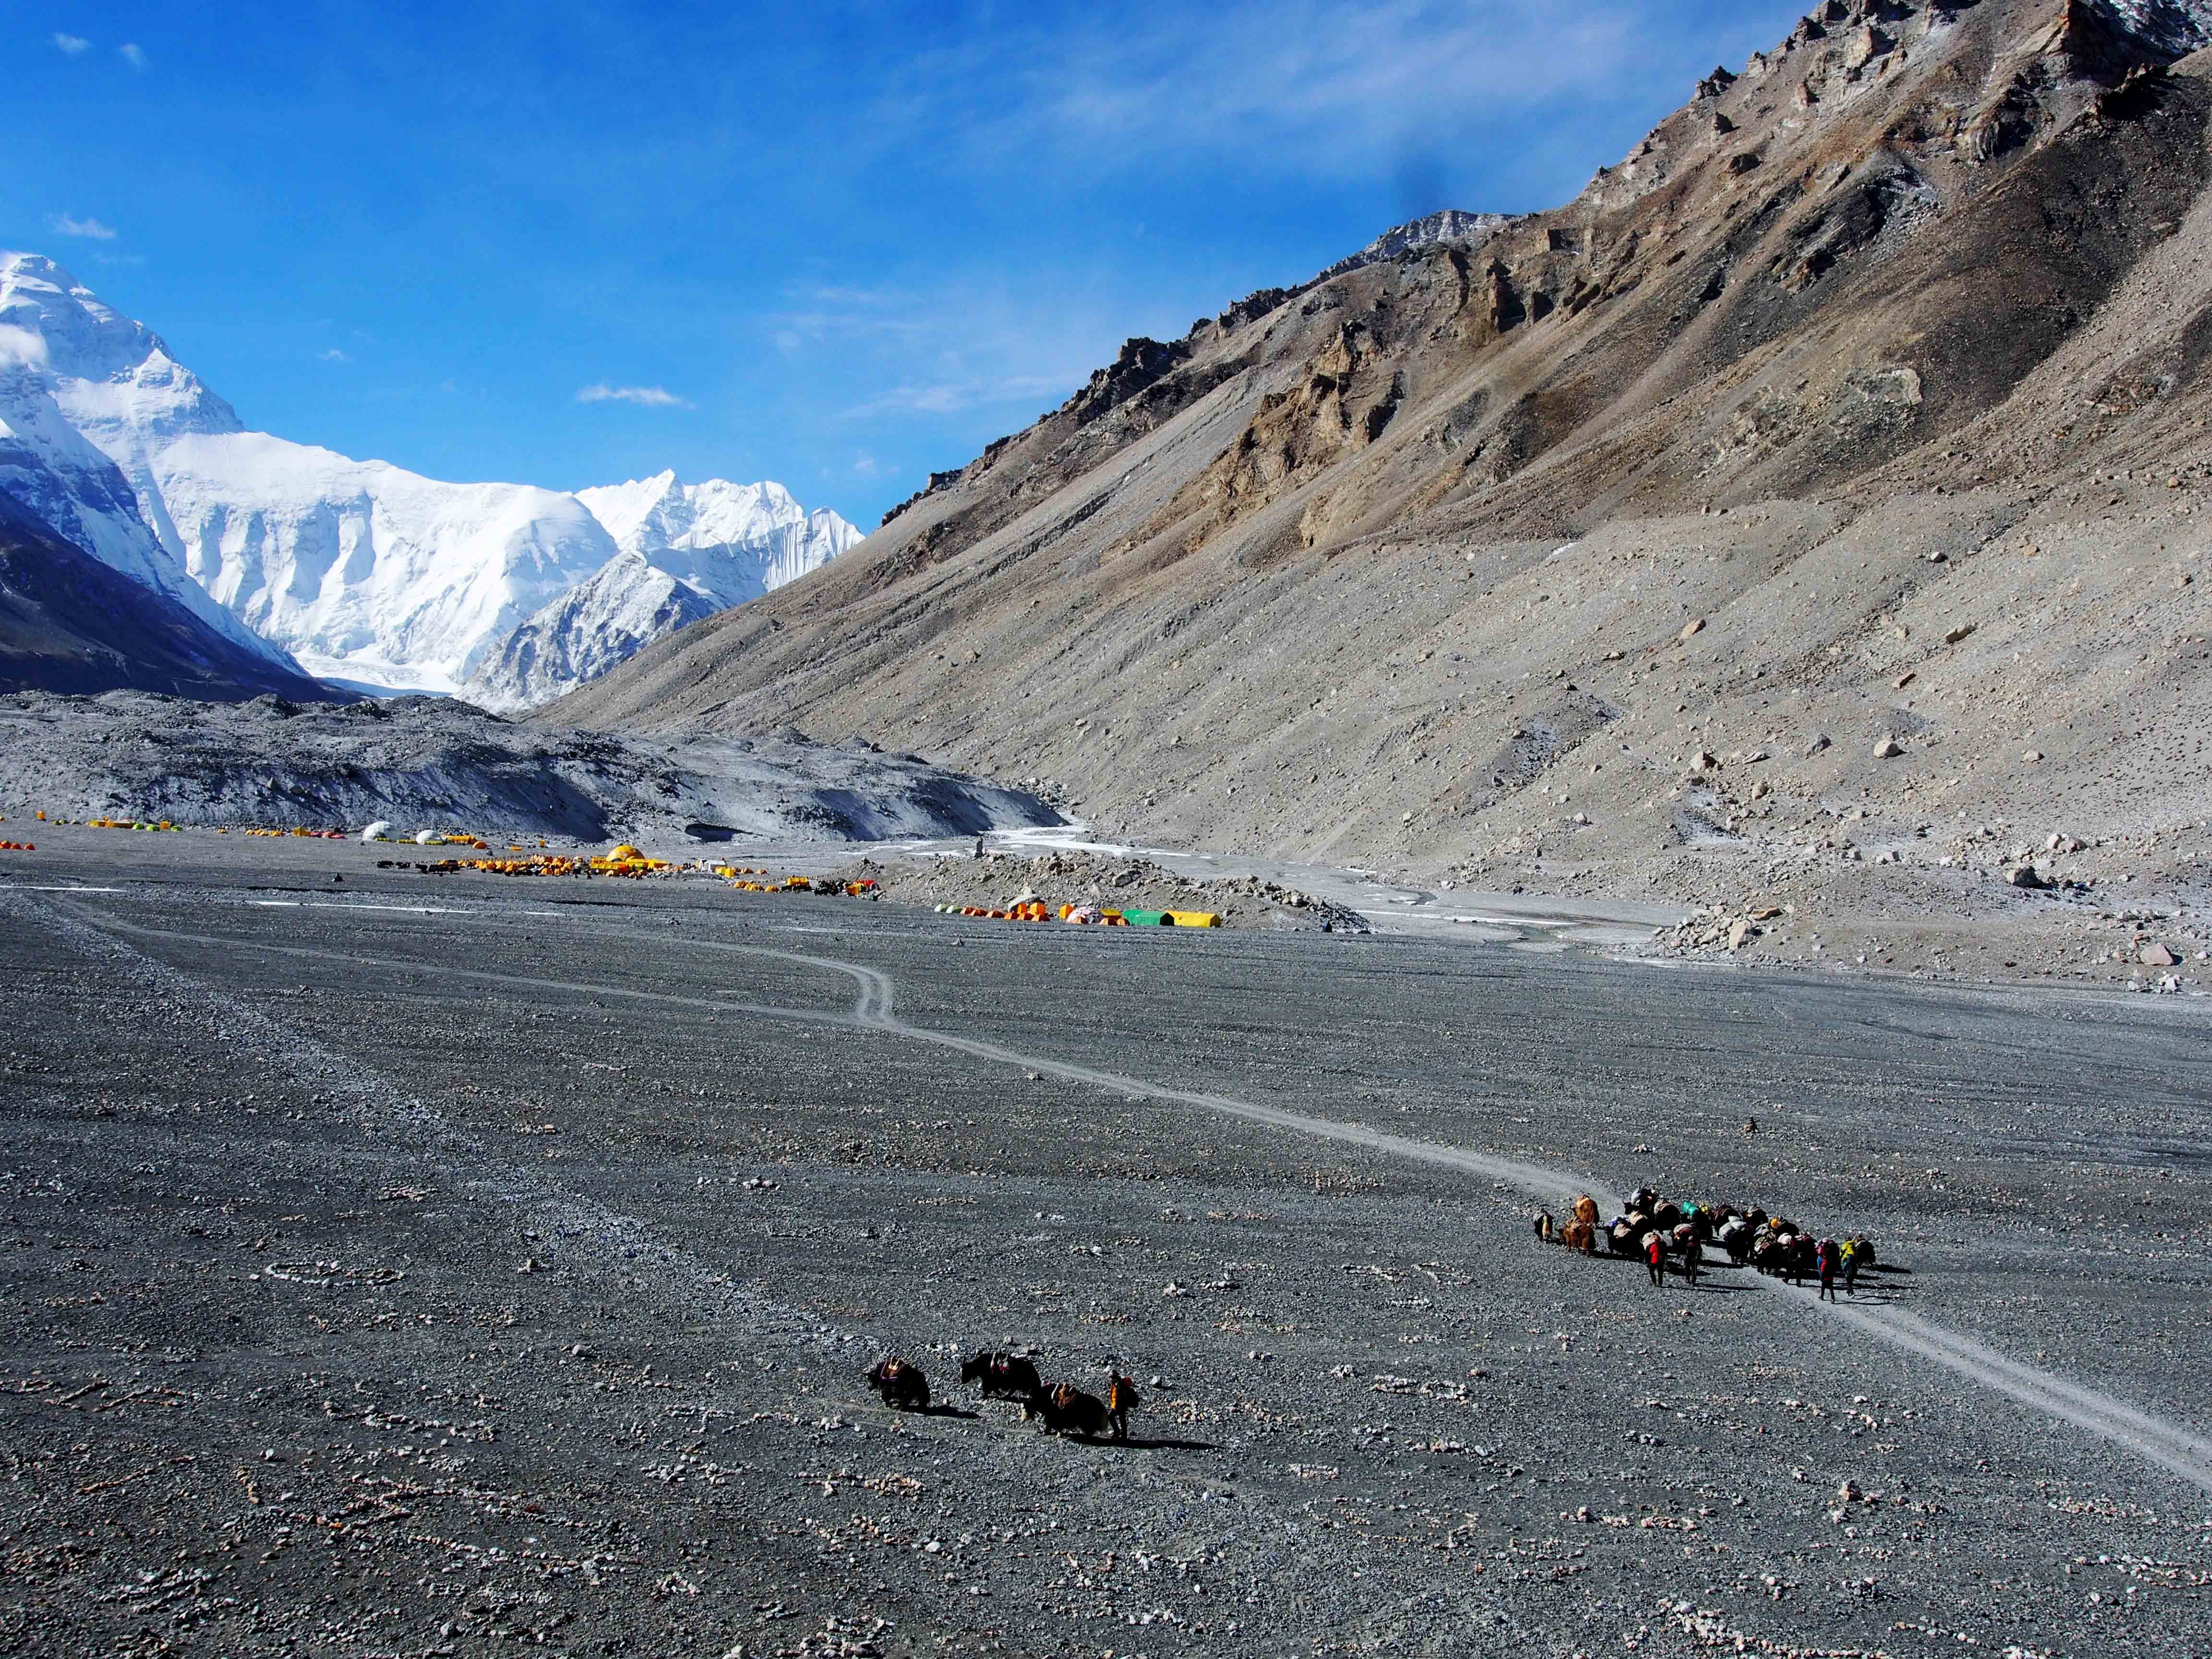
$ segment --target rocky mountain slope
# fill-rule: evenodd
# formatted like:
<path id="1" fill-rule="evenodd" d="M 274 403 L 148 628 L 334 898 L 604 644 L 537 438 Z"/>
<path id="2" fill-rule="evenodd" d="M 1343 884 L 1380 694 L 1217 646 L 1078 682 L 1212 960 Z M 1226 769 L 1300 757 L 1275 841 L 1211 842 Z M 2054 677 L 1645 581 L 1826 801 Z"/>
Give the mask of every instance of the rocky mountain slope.
<path id="1" fill-rule="evenodd" d="M 1089 816 L 1151 839 L 1333 862 L 1376 862 L 1443 882 L 1645 893 L 1769 915 L 1740 944 L 1831 909 L 1899 919 L 2060 901 L 2007 879 L 2035 854 L 2057 883 L 2077 841 L 2104 862 L 2083 880 L 2189 900 L 2206 857 L 2208 685 L 2202 522 L 2212 469 L 2205 338 L 2212 308 L 2211 87 L 2202 46 L 2212 6 L 2017 0 L 1936 5 L 1830 2 L 1737 74 L 1725 70 L 1563 209 L 1419 234 L 1297 289 L 1255 294 L 1173 342 L 1135 340 L 1059 410 L 932 484 L 836 565 L 653 648 L 558 706 L 557 719 L 601 726 L 702 719 L 738 729 L 788 718 L 924 750 L 967 767 L 1059 780 Z"/>
<path id="2" fill-rule="evenodd" d="M 198 698 L 232 700 L 268 694 L 313 700 L 327 695 L 318 683 L 238 642 L 178 602 L 105 564 L 62 537 L 5 492 L 0 490 L 0 692 L 37 690 L 87 695 L 127 689 Z"/>
<path id="3" fill-rule="evenodd" d="M 1058 816 L 1034 796 L 860 744 L 817 744 L 794 731 L 760 740 L 687 731 L 648 738 L 521 726 L 452 700 L 416 696 L 312 706 L 271 696 L 228 707 L 120 691 L 95 698 L 0 695 L 0 811 L 171 819 L 180 823 L 353 829 L 381 818 L 405 835 L 423 828 L 504 836 L 558 836 L 586 842 L 647 836 L 659 846 L 761 841 L 828 842 L 952 836 L 1058 823 Z"/>
<path id="4" fill-rule="evenodd" d="M 234 409 L 173 358 L 157 335 L 106 306 L 50 259 L 23 253 L 0 255 L 0 482 L 84 550 L 186 604 L 241 642 L 331 678 L 380 688 L 461 690 L 503 708 L 544 699 L 574 685 L 563 669 L 610 664 L 661 630 L 752 597 L 829 559 L 858 536 L 832 513 L 807 514 L 776 484 L 678 484 L 672 476 L 589 492 L 614 520 L 611 527 L 579 495 L 514 484 L 452 483 L 246 429 Z M 532 654 L 530 672 L 496 672 L 513 635 L 525 626 L 550 647 Z M 597 599 L 554 611 L 579 585 L 600 578 Z M 605 636 L 574 631 L 612 614 L 619 625 Z M 610 593 L 618 578 L 642 584 L 635 594 Z M 697 602 L 667 605 L 679 586 Z"/>

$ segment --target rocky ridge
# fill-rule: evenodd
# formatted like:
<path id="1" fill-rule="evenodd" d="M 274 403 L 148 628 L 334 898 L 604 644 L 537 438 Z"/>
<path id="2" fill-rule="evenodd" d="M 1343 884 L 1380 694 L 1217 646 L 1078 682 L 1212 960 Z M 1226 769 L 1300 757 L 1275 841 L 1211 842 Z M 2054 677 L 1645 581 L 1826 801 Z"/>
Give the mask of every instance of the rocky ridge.
<path id="1" fill-rule="evenodd" d="M 1572 204 L 1243 301 L 1173 342 L 1133 341 L 1057 411 L 946 474 L 836 567 L 654 647 L 561 706 L 557 719 L 603 726 L 695 719 L 862 732 L 982 769 L 1060 778 L 1078 813 L 1124 837 L 1488 885 L 1753 906 L 1787 878 L 1801 908 L 1839 916 L 1869 905 L 1982 927 L 2051 909 L 2053 896 L 1941 860 L 1959 825 L 1997 824 L 2008 844 L 2063 832 L 2100 845 L 2130 908 L 2193 906 L 2211 784 L 2197 735 L 2211 720 L 2202 578 L 2212 397 L 2196 339 L 2212 298 L 2207 59 L 2172 57 L 2206 9 L 1990 0 L 1973 7 L 1826 4 L 1738 73 L 1722 71 Z"/>

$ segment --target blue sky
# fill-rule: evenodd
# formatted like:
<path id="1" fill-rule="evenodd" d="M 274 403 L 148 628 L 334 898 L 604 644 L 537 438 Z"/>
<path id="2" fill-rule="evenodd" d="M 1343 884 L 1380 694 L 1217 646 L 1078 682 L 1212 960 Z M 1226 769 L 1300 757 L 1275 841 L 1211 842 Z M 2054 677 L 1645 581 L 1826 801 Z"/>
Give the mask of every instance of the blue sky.
<path id="1" fill-rule="evenodd" d="M 454 479 L 495 478 L 574 488 L 673 468 L 685 477 L 773 477 L 871 527 L 885 507 L 1059 401 L 1132 333 L 1170 337 L 1252 289 L 1305 277 L 1393 224 L 1440 206 L 1515 211 L 1563 202 L 1690 94 L 1698 74 L 1778 41 L 1804 0 L 1460 0 L 1078 3 L 574 4 L 21 5 L 0 0 L 12 157 L 0 181 L 0 245 L 50 252 L 110 302 L 152 325 L 252 426 Z"/>

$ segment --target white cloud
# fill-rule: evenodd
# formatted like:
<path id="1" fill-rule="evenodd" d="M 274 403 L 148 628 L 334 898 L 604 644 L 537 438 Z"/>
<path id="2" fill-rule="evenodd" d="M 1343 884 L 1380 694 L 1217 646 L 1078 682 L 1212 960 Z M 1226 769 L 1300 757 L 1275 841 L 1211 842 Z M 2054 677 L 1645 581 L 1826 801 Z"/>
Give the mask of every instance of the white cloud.
<path id="1" fill-rule="evenodd" d="M 1164 161 L 1187 168 L 1210 156 L 1239 169 L 1280 169 L 1334 179 L 1370 177 L 1376 168 L 1445 171 L 1456 147 L 1541 119 L 1554 101 L 1628 96 L 1651 74 L 1654 37 L 1729 33 L 1656 21 L 1674 9 L 1651 0 L 1227 0 L 1201 7 L 1171 0 L 1129 0 L 1122 6 L 1091 9 L 1072 25 L 1055 15 L 957 36 L 913 61 L 899 89 L 879 100 L 870 124 L 889 146 L 925 141 L 974 167 L 1028 168 L 1041 153 L 1060 156 L 1083 171 L 1137 169 Z M 1787 28 L 1790 6 L 1775 4 L 1778 28 Z"/>
<path id="2" fill-rule="evenodd" d="M 951 415 L 974 409 L 1049 398 L 1058 402 L 1081 377 L 1025 374 L 1011 374 L 988 379 L 960 379 L 902 384 L 840 413 L 849 419 L 904 414 Z"/>
<path id="3" fill-rule="evenodd" d="M 114 240 L 117 232 L 95 218 L 88 217 L 81 220 L 65 213 L 58 217 L 54 222 L 54 228 L 58 234 L 106 241 Z"/>
<path id="4" fill-rule="evenodd" d="M 319 361 L 337 364 L 348 363 L 352 361 L 349 355 L 341 349 L 332 348 L 319 354 Z"/>
<path id="5" fill-rule="evenodd" d="M 791 308 L 763 319 L 780 348 L 787 337 L 808 344 L 831 344 L 848 370 L 867 364 L 866 380 L 884 389 L 839 412 L 846 419 L 955 415 L 975 410 L 1027 404 L 1030 414 L 1058 403 L 1083 381 L 1102 347 L 1109 357 L 1120 318 L 1103 322 L 1056 293 L 1042 304 L 1010 293 L 1000 283 L 953 283 L 932 292 L 887 288 L 819 286 L 793 290 Z"/>
<path id="6" fill-rule="evenodd" d="M 118 54 L 135 69 L 143 70 L 146 67 L 147 58 L 143 49 L 135 43 L 125 43 L 118 48 Z"/>
<path id="7" fill-rule="evenodd" d="M 651 407 L 691 407 L 688 401 L 659 386 L 617 386 L 601 382 L 580 389 L 575 395 L 577 403 L 618 402 Z"/>
<path id="8" fill-rule="evenodd" d="M 53 45 L 65 54 L 74 57 L 81 55 L 90 48 L 92 42 L 85 38 L 64 33 L 56 33 L 52 37 Z"/>
<path id="9" fill-rule="evenodd" d="M 40 366 L 48 361 L 48 345 L 43 336 L 37 331 L 0 325 L 0 366 L 21 365 Z"/>

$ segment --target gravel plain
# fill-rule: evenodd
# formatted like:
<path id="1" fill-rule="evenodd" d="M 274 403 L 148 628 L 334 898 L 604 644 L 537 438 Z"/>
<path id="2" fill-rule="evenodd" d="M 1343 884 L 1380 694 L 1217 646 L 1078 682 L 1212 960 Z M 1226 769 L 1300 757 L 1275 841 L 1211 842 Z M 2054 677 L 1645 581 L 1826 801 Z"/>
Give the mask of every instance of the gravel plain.
<path id="1" fill-rule="evenodd" d="M 2203 1652 L 2212 1643 L 2212 1401 L 2204 1015 L 2194 1000 L 1832 980 L 1382 935 L 1113 932 L 976 922 L 861 901 L 749 896 L 704 883 L 532 882 L 376 870 L 376 848 L 63 830 L 0 867 L 0 953 L 11 1017 L 0 1048 L 0 1652 L 30 1654 L 1024 1654 Z M 1727 1269 L 1694 1290 L 1533 1243 L 1534 1207 L 1646 1182 L 1871 1232 L 1889 1267 L 1842 1309 Z M 1095 1392 L 1116 1364 L 1146 1396 L 1126 1447 L 1051 1439 L 956 1383 L 961 1352 L 1012 1345 Z M 921 1362 L 948 1410 L 895 1415 L 861 1387 L 863 1369 L 890 1352 Z"/>

